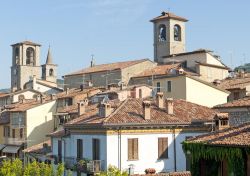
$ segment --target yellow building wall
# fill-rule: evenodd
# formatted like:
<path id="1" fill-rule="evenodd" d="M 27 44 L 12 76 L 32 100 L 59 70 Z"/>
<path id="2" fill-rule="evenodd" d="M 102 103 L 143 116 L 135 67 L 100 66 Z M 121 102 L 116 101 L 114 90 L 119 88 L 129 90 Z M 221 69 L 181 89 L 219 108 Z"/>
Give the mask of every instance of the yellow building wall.
<path id="1" fill-rule="evenodd" d="M 179 77 L 172 77 L 157 79 L 154 80 L 154 87 L 156 90 L 157 84 L 157 82 L 160 82 L 160 87 L 161 85 L 160 91 L 164 93 L 164 97 L 168 98 L 181 99 L 186 99 L 186 86 L 185 77 L 183 76 Z M 167 92 L 167 81 L 171 81 L 172 87 L 170 88 L 172 88 L 171 92 Z"/>
<path id="2" fill-rule="evenodd" d="M 210 107 L 212 107 L 216 105 L 225 103 L 227 102 L 227 98 L 229 94 L 229 93 L 224 92 L 195 80 L 188 77 L 186 77 L 186 100 L 192 102 L 202 105 Z"/>
<path id="3" fill-rule="evenodd" d="M 55 114 L 56 110 L 56 101 L 52 101 L 52 102 L 47 103 L 37 107 L 31 109 L 27 111 L 26 117 L 27 139 L 27 147 L 29 147 L 33 145 L 38 144 L 44 141 L 49 139 L 49 138 L 45 136 L 50 133 L 54 130 L 54 125 L 53 114 Z"/>
<path id="4" fill-rule="evenodd" d="M 4 135 L 3 137 L 4 133 L 4 125 L 0 125 L 0 144 L 4 144 Z"/>

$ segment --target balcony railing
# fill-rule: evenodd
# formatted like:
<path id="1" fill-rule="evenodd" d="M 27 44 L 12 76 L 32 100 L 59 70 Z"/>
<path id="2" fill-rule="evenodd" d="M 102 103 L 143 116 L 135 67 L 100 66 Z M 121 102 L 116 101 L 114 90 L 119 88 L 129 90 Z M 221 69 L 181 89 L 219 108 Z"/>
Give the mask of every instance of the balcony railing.
<path id="1" fill-rule="evenodd" d="M 4 140 L 5 144 L 16 145 L 20 145 L 24 143 L 25 141 L 26 140 L 22 138 L 21 140 L 21 138 L 17 138 L 5 137 Z"/>
<path id="2" fill-rule="evenodd" d="M 65 165 L 65 168 L 70 169 L 74 171 L 86 173 L 97 173 L 103 171 L 103 161 L 101 160 L 93 160 L 83 159 L 72 157 L 64 157 L 62 161 Z M 58 156 L 56 156 L 55 159 L 55 164 L 58 164 L 60 161 Z"/>

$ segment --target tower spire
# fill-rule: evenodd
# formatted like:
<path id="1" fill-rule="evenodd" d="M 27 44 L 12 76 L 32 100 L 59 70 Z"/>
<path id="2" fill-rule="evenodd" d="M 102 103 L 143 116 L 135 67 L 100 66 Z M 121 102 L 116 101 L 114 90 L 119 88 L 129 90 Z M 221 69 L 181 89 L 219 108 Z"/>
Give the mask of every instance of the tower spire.
<path id="1" fill-rule="evenodd" d="M 51 53 L 50 49 L 50 45 L 49 44 L 48 54 L 47 55 L 46 64 L 53 64 Z"/>

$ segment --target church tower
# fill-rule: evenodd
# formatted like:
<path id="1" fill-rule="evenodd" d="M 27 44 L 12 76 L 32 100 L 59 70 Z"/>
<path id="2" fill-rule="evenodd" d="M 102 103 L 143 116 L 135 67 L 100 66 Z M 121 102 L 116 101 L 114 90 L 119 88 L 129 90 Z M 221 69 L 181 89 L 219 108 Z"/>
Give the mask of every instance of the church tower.
<path id="1" fill-rule="evenodd" d="M 49 46 L 47 57 L 46 62 L 43 66 L 42 64 L 42 79 L 47 81 L 56 83 L 57 79 L 57 65 L 53 63 L 50 47 Z"/>
<path id="2" fill-rule="evenodd" d="M 162 12 L 161 16 L 159 16 L 151 20 L 154 26 L 154 61 L 158 63 L 162 63 L 164 55 L 165 56 L 167 56 L 179 53 L 184 53 L 185 51 L 185 24 L 188 20 L 182 17 L 177 16 L 174 14 L 167 12 Z"/>
<path id="3" fill-rule="evenodd" d="M 24 85 L 35 75 L 37 77 L 41 77 L 40 55 L 40 44 L 34 43 L 30 41 L 25 41 L 23 42 L 17 43 L 12 45 L 12 56 L 11 77 L 11 91 L 13 92 L 15 91 L 24 89 Z"/>

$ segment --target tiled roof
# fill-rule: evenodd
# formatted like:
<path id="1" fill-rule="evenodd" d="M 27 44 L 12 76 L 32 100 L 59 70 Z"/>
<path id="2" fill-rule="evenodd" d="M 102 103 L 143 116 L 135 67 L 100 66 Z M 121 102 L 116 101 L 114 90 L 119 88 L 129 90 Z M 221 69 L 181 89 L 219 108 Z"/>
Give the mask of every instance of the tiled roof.
<path id="1" fill-rule="evenodd" d="M 246 97 L 241 99 L 240 99 L 229 102 L 224 104 L 217 105 L 213 108 L 223 108 L 238 107 L 249 107 L 250 105 L 250 97 Z"/>
<path id="2" fill-rule="evenodd" d="M 229 78 L 222 80 L 221 80 L 219 85 L 216 85 L 219 87 L 227 90 L 234 89 L 243 89 L 250 85 L 250 77 L 247 77 L 243 78 Z"/>
<path id="3" fill-rule="evenodd" d="M 203 143 L 209 145 L 237 146 L 248 147 L 250 146 L 250 123 L 246 123 L 241 125 L 240 126 L 228 128 L 224 130 L 218 131 L 203 135 L 198 136 L 187 140 L 187 142 L 194 143 Z"/>
<path id="4" fill-rule="evenodd" d="M 60 129 L 62 130 L 58 130 L 51 133 L 45 136 L 54 137 L 60 137 L 67 136 L 69 134 L 68 131 L 64 130 L 66 129 Z"/>
<path id="5" fill-rule="evenodd" d="M 70 122 L 69 127 L 75 124 L 79 125 L 90 124 L 115 125 L 145 124 L 191 124 L 192 121 L 209 121 L 213 119 L 217 111 L 204 106 L 202 106 L 182 100 L 174 100 L 174 114 L 172 115 L 168 114 L 165 109 L 158 108 L 154 102 L 152 102 L 151 109 L 151 119 L 146 121 L 143 117 L 143 105 L 142 107 L 143 99 L 138 99 L 130 98 L 121 103 L 107 118 L 103 118 L 98 115 L 98 108 L 94 109 L 88 113 L 78 118 L 74 121 Z"/>
<path id="6" fill-rule="evenodd" d="M 108 64 L 94 65 L 96 66 L 86 68 L 79 71 L 75 72 L 65 75 L 66 76 L 79 75 L 88 73 L 99 72 L 112 70 L 123 69 L 129 67 L 133 65 L 147 61 L 149 61 L 149 59 L 143 59 L 139 60 L 127 61 L 121 62 L 117 62 Z"/>
<path id="7" fill-rule="evenodd" d="M 177 69 L 181 68 L 181 63 L 176 63 L 178 64 L 173 64 L 159 65 L 151 69 L 149 69 L 139 74 L 134 76 L 134 78 L 142 77 L 146 77 L 154 75 L 154 76 L 161 75 L 167 75 L 171 74 L 168 72 L 172 69 Z M 184 74 L 197 75 L 197 74 L 186 69 L 184 69 Z"/>
<path id="8" fill-rule="evenodd" d="M 155 174 L 151 175 L 152 174 L 145 174 L 147 175 L 143 174 L 141 175 L 139 174 L 131 175 L 134 176 L 191 176 L 191 173 L 188 171 L 184 171 L 182 172 L 178 172 L 164 173 Z"/>
<path id="9" fill-rule="evenodd" d="M 153 20 L 149 20 L 152 22 L 163 19 L 174 19 L 186 22 L 189 21 L 185 18 L 181 17 L 169 12 L 162 12 L 162 14 L 161 15 L 157 17 L 152 19 Z"/>
<path id="10" fill-rule="evenodd" d="M 54 101 L 56 100 L 51 100 L 50 96 L 46 96 L 48 97 L 45 97 L 45 99 L 43 103 L 42 104 L 40 100 L 36 101 L 35 99 L 30 99 L 26 100 L 23 102 L 19 102 L 8 105 L 5 106 L 6 109 L 10 112 L 23 112 L 30 109 L 40 105 Z"/>
<path id="11" fill-rule="evenodd" d="M 32 45 L 41 46 L 41 44 L 35 43 L 31 41 L 24 41 L 17 43 L 12 45 L 12 46 L 15 45 L 24 44 L 28 45 Z"/>
<path id="12" fill-rule="evenodd" d="M 30 146 L 32 147 L 27 148 L 24 150 L 23 151 L 23 152 L 28 153 L 44 154 L 47 153 L 51 152 L 51 140 L 46 140 L 48 141 L 45 141 L 36 145 Z M 48 146 L 49 147 L 45 149 L 44 146 L 44 144 L 47 144 Z"/>
<path id="13" fill-rule="evenodd" d="M 71 88 L 73 89 L 68 89 L 70 90 L 66 91 L 56 94 L 56 97 L 59 99 L 67 98 L 72 97 L 78 96 L 83 94 L 87 94 L 92 91 L 97 91 L 100 89 L 98 88 L 89 88 L 81 90 L 80 88 Z"/>

